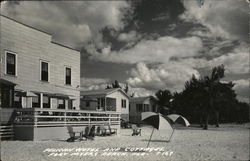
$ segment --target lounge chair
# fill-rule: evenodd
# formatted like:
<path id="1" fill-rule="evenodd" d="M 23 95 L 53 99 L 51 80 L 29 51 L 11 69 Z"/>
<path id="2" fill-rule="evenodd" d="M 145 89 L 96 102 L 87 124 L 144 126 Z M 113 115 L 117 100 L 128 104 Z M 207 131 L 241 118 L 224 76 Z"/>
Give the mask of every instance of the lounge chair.
<path id="1" fill-rule="evenodd" d="M 108 126 L 100 125 L 99 128 L 100 128 L 99 135 L 102 136 L 111 135 L 110 130 L 106 127 Z"/>
<path id="2" fill-rule="evenodd" d="M 132 126 L 132 132 L 133 130 L 132 136 L 135 136 L 140 135 L 141 137 L 141 129 L 139 128 L 134 124 Z"/>
<path id="3" fill-rule="evenodd" d="M 96 136 L 95 130 L 96 132 L 95 125 L 93 125 L 90 129 L 90 130 L 86 138 L 89 139 L 94 140 L 95 134 Z"/>
<path id="4" fill-rule="evenodd" d="M 111 127 L 108 123 L 107 126 L 109 130 L 111 135 L 114 134 L 118 135 L 117 134 L 117 129 L 115 128 L 111 128 Z"/>
<path id="5" fill-rule="evenodd" d="M 74 131 L 72 126 L 68 126 L 67 129 L 70 136 L 71 137 L 67 139 L 67 142 L 73 142 L 77 140 L 82 140 L 83 133 L 82 135 L 83 132 L 81 131 L 78 132 Z M 79 134 L 77 137 L 76 133 L 80 133 Z"/>
<path id="6" fill-rule="evenodd" d="M 90 132 L 90 126 L 86 126 L 83 134 L 82 135 L 82 139 L 84 136 L 85 140 L 87 140 Z"/>
<path id="7" fill-rule="evenodd" d="M 113 128 L 111 128 L 109 124 L 103 124 L 105 125 L 100 125 L 100 136 L 104 136 L 108 135 L 117 134 L 117 129 Z"/>

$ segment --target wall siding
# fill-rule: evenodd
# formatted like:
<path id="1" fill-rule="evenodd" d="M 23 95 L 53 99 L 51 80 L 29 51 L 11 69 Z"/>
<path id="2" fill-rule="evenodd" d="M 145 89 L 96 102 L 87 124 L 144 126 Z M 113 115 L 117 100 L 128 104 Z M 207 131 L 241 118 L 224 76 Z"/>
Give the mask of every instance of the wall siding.
<path id="1" fill-rule="evenodd" d="M 26 91 L 35 91 L 51 93 L 61 93 L 74 96 L 76 99 L 72 105 L 79 109 L 80 97 L 80 93 L 79 88 L 76 87 L 80 85 L 80 52 L 61 46 L 51 42 L 51 35 L 41 32 L 29 27 L 23 25 L 0 15 L 1 21 L 1 39 L 0 50 L 1 56 L 1 66 L 0 77 L 10 81 L 17 84 L 15 89 L 20 89 Z M 6 75 L 5 72 L 5 51 L 9 51 L 13 52 L 17 54 L 17 77 Z M 50 79 L 49 83 L 40 81 L 40 60 L 45 60 L 49 62 L 50 68 Z M 71 67 L 71 82 L 71 86 L 65 84 L 65 66 Z"/>

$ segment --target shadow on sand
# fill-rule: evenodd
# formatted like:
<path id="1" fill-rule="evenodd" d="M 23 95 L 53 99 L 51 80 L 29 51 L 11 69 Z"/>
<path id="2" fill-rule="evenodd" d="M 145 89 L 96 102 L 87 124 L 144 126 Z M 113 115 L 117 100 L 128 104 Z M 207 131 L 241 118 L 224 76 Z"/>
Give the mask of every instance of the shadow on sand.
<path id="1" fill-rule="evenodd" d="M 155 139 L 150 141 L 151 142 L 160 142 L 167 143 L 171 141 L 167 140 L 159 140 Z M 149 139 L 142 139 L 142 141 L 149 142 Z"/>

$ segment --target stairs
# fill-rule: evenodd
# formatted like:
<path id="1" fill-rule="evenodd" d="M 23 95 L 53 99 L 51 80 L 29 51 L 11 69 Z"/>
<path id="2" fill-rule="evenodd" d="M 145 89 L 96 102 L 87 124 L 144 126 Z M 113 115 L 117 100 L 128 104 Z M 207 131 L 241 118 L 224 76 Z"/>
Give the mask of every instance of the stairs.
<path id="1" fill-rule="evenodd" d="M 5 140 L 10 139 L 8 140 L 13 140 L 14 134 L 13 125 L 1 125 L 0 134 L 0 138 L 1 140 Z"/>

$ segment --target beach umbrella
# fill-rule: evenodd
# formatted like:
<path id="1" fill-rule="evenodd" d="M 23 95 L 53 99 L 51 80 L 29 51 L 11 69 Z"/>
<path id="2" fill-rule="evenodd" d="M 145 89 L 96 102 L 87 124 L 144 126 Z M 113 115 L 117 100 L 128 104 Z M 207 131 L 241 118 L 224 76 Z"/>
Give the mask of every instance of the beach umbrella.
<path id="1" fill-rule="evenodd" d="M 150 139 L 147 146 L 148 147 L 152 137 L 155 128 L 158 130 L 166 129 L 167 130 L 173 130 L 172 126 L 170 124 L 167 119 L 162 116 L 161 114 L 152 112 L 144 112 L 142 113 L 141 114 L 141 120 L 150 125 L 154 127 L 151 134 Z M 172 134 L 171 135 L 172 137 Z"/>
<path id="2" fill-rule="evenodd" d="M 187 127 L 188 126 L 190 126 L 190 124 L 188 120 L 184 117 L 180 115 L 176 114 L 169 114 L 171 115 L 167 115 L 167 119 L 168 118 L 174 122 L 172 123 L 178 123 L 183 125 Z"/>

